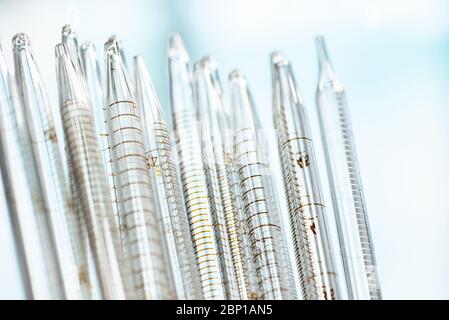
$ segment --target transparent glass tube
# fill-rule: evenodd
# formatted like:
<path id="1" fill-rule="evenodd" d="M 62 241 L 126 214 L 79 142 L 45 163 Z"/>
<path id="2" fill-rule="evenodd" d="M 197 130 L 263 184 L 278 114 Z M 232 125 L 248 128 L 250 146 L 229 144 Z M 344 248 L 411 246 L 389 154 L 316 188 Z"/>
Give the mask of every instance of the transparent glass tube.
<path id="1" fill-rule="evenodd" d="M 329 229 L 325 207 L 322 200 L 320 181 L 306 111 L 295 81 L 290 62 L 279 52 L 272 54 L 273 115 L 283 175 L 285 190 L 287 197 L 290 223 L 293 239 L 295 254 L 303 298 L 308 299 L 331 300 L 340 298 L 334 257 L 331 249 Z"/>
<path id="2" fill-rule="evenodd" d="M 180 172 L 187 212 L 190 224 L 190 230 L 193 241 L 197 265 L 199 269 L 202 290 L 205 299 L 227 299 L 222 270 L 219 248 L 216 235 L 214 231 L 212 212 L 209 201 L 207 185 L 202 158 L 200 134 L 198 128 L 197 110 L 195 106 L 191 76 L 188 65 L 189 58 L 186 50 L 179 35 L 175 35 L 170 38 L 169 60 L 172 118 L 178 153 Z"/>
<path id="3" fill-rule="evenodd" d="M 65 148 L 66 168 L 68 175 L 72 197 L 74 205 L 75 216 L 81 229 L 78 241 L 77 239 L 74 245 L 79 247 L 76 258 L 79 265 L 82 271 L 82 287 L 84 299 L 101 299 L 101 288 L 95 270 L 95 265 L 93 257 L 92 249 L 89 244 L 86 226 L 86 222 L 83 216 L 81 202 L 78 195 L 76 183 L 73 170 L 73 165 L 67 149 L 68 145 L 64 143 Z M 71 25 L 64 25 L 61 34 L 61 40 L 65 45 L 67 49 L 76 70 L 80 75 L 84 73 L 80 63 L 80 54 L 77 37 Z"/>
<path id="4" fill-rule="evenodd" d="M 228 295 L 230 299 L 249 299 L 251 295 L 248 285 L 247 269 L 242 243 L 241 231 L 239 227 L 238 213 L 233 195 L 232 183 L 229 168 L 232 163 L 227 162 L 224 143 L 225 125 L 219 115 L 224 112 L 222 92 L 214 58 L 207 57 L 195 64 L 194 74 L 200 124 L 202 139 L 203 162 L 209 187 L 209 197 L 213 194 L 215 209 L 214 214 L 217 218 L 217 224 L 221 227 L 216 234 L 220 235 L 221 249 L 224 253 L 222 262 L 225 266 L 225 270 Z"/>
<path id="5" fill-rule="evenodd" d="M 101 154 L 103 167 L 107 177 L 107 182 L 110 192 L 114 217 L 117 229 L 121 232 L 120 225 L 119 204 L 118 206 L 116 186 L 113 169 L 111 149 L 109 145 L 105 114 L 106 111 L 103 90 L 103 85 L 101 69 L 98 61 L 96 49 L 93 43 L 89 42 L 84 42 L 80 48 L 81 64 L 84 75 L 86 86 L 92 105 L 96 131 Z M 98 289 L 93 285 L 93 296 L 98 298 Z M 92 269 L 92 263 L 89 264 L 93 281 L 96 276 Z M 122 237 L 120 233 L 120 243 Z"/>
<path id="6" fill-rule="evenodd" d="M 148 150 L 146 154 L 149 161 L 149 166 L 154 172 L 157 184 L 157 189 L 161 207 L 162 222 L 164 226 L 164 233 L 167 244 L 178 299 L 202 299 L 202 294 L 198 269 L 195 263 L 195 258 L 188 220 L 179 180 L 176 170 L 169 133 L 165 117 L 161 109 L 160 102 L 142 57 L 136 56 L 134 60 L 136 99 L 142 113 L 143 123 Z"/>
<path id="7" fill-rule="evenodd" d="M 73 204 L 64 172 L 51 108 L 44 85 L 34 58 L 28 37 L 24 34 L 16 34 L 13 39 L 13 45 L 16 81 L 20 100 L 18 106 L 24 116 L 23 142 L 26 146 L 27 157 L 30 167 L 29 172 L 34 171 L 35 177 L 29 179 L 34 183 L 35 192 L 39 192 L 42 200 L 43 215 L 47 216 L 49 236 L 56 249 L 58 267 L 61 273 L 64 288 L 67 298 L 76 299 L 81 297 L 79 272 L 75 262 L 75 256 L 70 237 L 71 228 L 74 227 L 73 218 Z"/>
<path id="8" fill-rule="evenodd" d="M 113 221 L 110 196 L 106 184 L 106 178 L 101 161 L 100 153 L 95 131 L 95 126 L 90 101 L 87 96 L 81 75 L 75 68 L 68 51 L 64 44 L 58 44 L 56 48 L 56 67 L 61 115 L 67 148 L 73 169 L 73 177 L 76 183 L 78 195 L 85 221 L 90 245 L 92 249 L 95 266 L 104 299 L 125 299 L 125 281 L 127 273 L 123 263 L 123 253 L 118 240 L 120 237 Z"/>
<path id="9" fill-rule="evenodd" d="M 99 63 L 97 57 L 96 49 L 93 43 L 89 42 L 84 42 L 80 48 L 81 54 L 82 69 L 83 69 L 86 82 L 86 86 L 92 103 L 94 117 L 96 130 L 103 162 L 104 169 L 107 175 L 109 188 L 110 190 L 114 215 L 118 228 L 120 228 L 120 220 L 119 207 L 117 199 L 117 194 L 112 161 L 112 156 L 111 149 L 109 145 L 105 114 L 106 112 L 103 90 L 102 76 Z"/>
<path id="10" fill-rule="evenodd" d="M 381 291 L 377 271 L 374 251 L 363 194 L 361 181 L 356 157 L 356 153 L 344 89 L 337 78 L 328 58 L 323 37 L 318 37 L 316 41 L 319 63 L 319 80 L 316 99 L 326 162 L 337 225 L 349 298 L 354 299 L 381 299 Z"/>
<path id="11" fill-rule="evenodd" d="M 134 100 L 122 59 L 115 42 L 108 42 L 105 47 L 107 63 L 107 85 L 106 90 L 108 135 L 112 153 L 117 190 L 118 201 L 120 206 L 121 223 L 127 262 L 131 272 L 132 289 L 138 299 L 169 299 L 175 297 L 170 267 L 167 263 L 167 258 L 162 241 L 162 227 L 160 223 L 160 211 L 154 188 L 154 178 L 149 170 L 142 124 L 138 107 Z"/>
<path id="12" fill-rule="evenodd" d="M 282 228 L 279 209 L 274 196 L 267 155 L 264 149 L 265 145 L 260 124 L 256 116 L 252 100 L 245 77 L 238 71 L 233 71 L 229 77 L 229 82 L 231 98 L 231 105 L 233 109 L 234 139 L 233 155 L 237 170 L 244 209 L 244 214 L 252 247 L 254 263 L 256 268 L 262 299 L 297 299 L 290 262 Z"/>
<path id="13" fill-rule="evenodd" d="M 64 299 L 65 295 L 58 263 L 55 245 L 53 241 L 48 217 L 45 213 L 42 200 L 38 190 L 37 178 L 30 169 L 25 146 L 22 141 L 24 122 L 21 108 L 17 108 L 17 101 L 15 97 L 14 84 L 9 72 L 0 46 L 0 168 L 6 194 L 9 215 L 20 265 L 26 299 Z"/>
<path id="14" fill-rule="evenodd" d="M 217 112 L 218 120 L 221 129 L 223 141 L 223 146 L 225 154 L 226 168 L 231 186 L 232 200 L 235 212 L 235 217 L 237 224 L 237 231 L 241 240 L 239 246 L 243 256 L 243 270 L 245 285 L 241 285 L 241 288 L 246 287 L 246 294 L 244 289 L 240 291 L 241 299 L 259 300 L 262 296 L 260 291 L 256 269 L 253 259 L 253 254 L 249 235 L 249 231 L 244 214 L 244 208 L 237 170 L 233 155 L 233 126 L 230 121 L 236 116 L 227 103 L 224 102 L 222 86 L 219 80 L 218 73 L 215 66 L 211 63 L 210 68 L 215 71 L 210 73 L 211 79 L 210 79 L 212 88 L 211 93 L 216 92 L 211 96 L 215 99 L 219 99 Z M 243 272 L 238 268 L 236 273 Z"/>

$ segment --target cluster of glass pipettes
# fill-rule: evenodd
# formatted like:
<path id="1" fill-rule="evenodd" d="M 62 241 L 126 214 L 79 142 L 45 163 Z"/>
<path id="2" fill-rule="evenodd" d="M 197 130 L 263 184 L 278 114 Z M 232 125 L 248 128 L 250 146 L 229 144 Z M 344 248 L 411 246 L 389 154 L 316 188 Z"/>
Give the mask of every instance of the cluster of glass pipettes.
<path id="1" fill-rule="evenodd" d="M 276 52 L 271 55 L 273 111 L 284 189 L 276 191 L 268 157 L 267 144 L 245 76 L 238 70 L 230 72 L 228 83 L 229 99 L 224 97 L 215 59 L 206 56 L 190 68 L 188 53 L 179 35 L 171 36 L 168 53 L 173 132 L 169 127 L 143 59 L 139 55 L 134 58 L 134 78 L 130 78 L 121 41 L 113 35 L 105 44 L 105 74 L 101 70 L 95 46 L 90 41 L 78 46 L 77 36 L 69 24 L 62 28 L 62 42 L 56 46 L 56 69 L 59 97 L 59 115 L 55 118 L 27 34 L 13 36 L 14 75 L 10 74 L 0 47 L 0 200 L 9 211 L 26 297 L 34 299 L 382 299 L 344 91 L 329 61 L 322 36 L 316 39 L 319 64 L 319 80 L 316 100 L 338 239 L 338 243 L 331 242 L 329 213 L 324 206 L 314 149 L 305 107 L 295 81 L 290 62 L 282 53 Z M 279 195 L 286 193 L 288 223 L 282 224 Z M 287 244 L 288 236 L 293 246 L 295 264 L 291 265 Z M 57 125 L 62 127 L 63 137 L 57 134 Z M 339 260 L 342 272 L 336 272 Z"/>

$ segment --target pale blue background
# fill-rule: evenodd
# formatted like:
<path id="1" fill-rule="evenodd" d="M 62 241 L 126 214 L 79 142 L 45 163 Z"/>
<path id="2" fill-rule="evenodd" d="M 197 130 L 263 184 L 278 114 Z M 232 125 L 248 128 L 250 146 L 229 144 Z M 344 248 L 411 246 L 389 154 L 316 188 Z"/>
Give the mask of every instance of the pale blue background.
<path id="1" fill-rule="evenodd" d="M 16 32 L 26 32 L 30 36 L 55 109 L 57 101 L 54 65 L 54 46 L 59 40 L 61 26 L 65 23 L 73 23 L 81 40 L 92 40 L 102 52 L 104 40 L 114 32 L 122 38 L 129 59 L 136 53 L 142 54 L 147 62 L 164 106 L 168 110 L 168 83 L 166 52 L 168 36 L 173 30 L 181 33 L 194 61 L 205 54 L 214 54 L 218 60 L 223 82 L 231 68 L 240 67 L 247 75 L 258 107 L 267 128 L 271 127 L 271 99 L 269 55 L 272 50 L 283 50 L 292 61 L 298 82 L 309 110 L 315 141 L 319 139 L 314 102 L 317 69 L 313 39 L 318 33 L 326 36 L 333 63 L 347 90 L 382 285 L 385 298 L 449 298 L 449 210 L 448 191 L 449 169 L 449 2 L 442 0 L 415 0 L 263 1 L 208 1 L 204 0 L 164 1 L 4 1 L 0 2 L 0 37 L 11 63 L 10 40 Z M 4 207 L 0 207 L 0 298 L 22 298 L 22 294 L 8 221 Z M 322 157 L 321 149 L 317 145 L 317 154 Z M 322 170 L 323 182 L 326 188 L 325 174 Z"/>

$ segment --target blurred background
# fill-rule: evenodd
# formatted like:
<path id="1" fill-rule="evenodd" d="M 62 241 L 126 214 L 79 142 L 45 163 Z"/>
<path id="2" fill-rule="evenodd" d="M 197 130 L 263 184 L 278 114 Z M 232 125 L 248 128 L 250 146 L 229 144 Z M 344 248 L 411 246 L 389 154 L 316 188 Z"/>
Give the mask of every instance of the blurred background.
<path id="1" fill-rule="evenodd" d="M 67 1 L 24 1 L 0 0 L 0 39 L 12 69 L 10 38 L 16 33 L 25 31 L 30 37 L 56 113 L 58 109 L 54 60 L 54 47 L 59 41 L 62 24 L 70 23 L 75 27 L 80 41 L 92 40 L 101 54 L 104 43 L 111 34 L 116 34 L 123 40 L 129 64 L 133 55 L 141 54 L 147 63 L 167 114 L 169 117 L 169 97 L 167 59 L 166 54 L 169 35 L 178 31 L 184 39 L 193 62 L 208 53 L 217 57 L 223 85 L 231 69 L 238 67 L 247 75 L 261 117 L 267 130 L 272 129 L 271 110 L 271 84 L 269 56 L 273 50 L 281 50 L 290 58 L 309 113 L 329 211 L 332 214 L 318 131 L 314 97 L 317 80 L 317 65 L 313 37 L 323 33 L 334 66 L 347 91 L 358 154 L 384 298 L 389 299 L 449 299 L 449 201 L 448 195 L 449 165 L 449 2 L 442 0 L 320 0 L 316 1 L 272 0 L 221 1 L 187 0 Z M 4 208 L 0 208 L 0 298 L 6 299 L 23 297 L 8 217 Z M 272 160 L 274 171 L 279 171 L 276 155 Z"/>

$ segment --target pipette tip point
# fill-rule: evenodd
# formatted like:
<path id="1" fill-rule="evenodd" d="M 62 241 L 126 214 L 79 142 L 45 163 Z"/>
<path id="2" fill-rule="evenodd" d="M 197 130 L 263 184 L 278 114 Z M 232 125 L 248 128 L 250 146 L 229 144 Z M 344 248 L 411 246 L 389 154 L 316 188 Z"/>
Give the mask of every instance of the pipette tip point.
<path id="1" fill-rule="evenodd" d="M 17 33 L 12 39 L 12 44 L 15 52 L 16 51 L 20 51 L 30 47 L 31 46 L 31 42 L 28 36 L 24 33 Z"/>
<path id="2" fill-rule="evenodd" d="M 141 55 L 137 55 L 133 57 L 134 64 L 135 68 L 135 72 L 137 72 L 137 73 L 143 69 L 144 70 L 146 70 L 146 67 L 145 62 L 142 56 Z"/>
<path id="3" fill-rule="evenodd" d="M 95 46 L 91 41 L 87 41 L 83 43 L 80 48 L 82 51 L 93 50 L 95 50 Z"/>
<path id="4" fill-rule="evenodd" d="M 324 44 L 325 40 L 323 35 L 317 35 L 315 38 L 315 42 L 318 44 Z"/>
<path id="5" fill-rule="evenodd" d="M 289 61 L 282 52 L 278 51 L 274 51 L 271 55 L 271 63 L 274 65 L 288 65 L 289 63 Z"/>
<path id="6" fill-rule="evenodd" d="M 105 53 L 108 55 L 114 54 L 118 54 L 119 53 L 118 44 L 116 39 L 113 39 L 109 38 L 107 42 L 104 45 Z"/>
<path id="7" fill-rule="evenodd" d="M 181 37 L 178 33 L 175 33 L 171 35 L 169 42 L 169 56 L 170 58 L 174 58 L 179 57 L 177 58 L 182 58 L 187 61 L 189 60 L 189 56 L 186 48 Z"/>
<path id="8" fill-rule="evenodd" d="M 229 75 L 229 80 L 232 81 L 242 81 L 246 82 L 246 78 L 244 74 L 238 69 L 235 69 L 231 71 Z"/>
<path id="9" fill-rule="evenodd" d="M 118 52 L 120 51 L 121 44 L 121 40 L 114 34 L 115 35 L 111 35 L 105 43 L 104 46 L 105 52 L 107 52 L 111 50 Z"/>
<path id="10" fill-rule="evenodd" d="M 211 55 L 206 55 L 208 56 L 204 56 L 201 60 L 202 64 L 212 70 L 212 71 L 217 69 L 217 61 L 215 57 Z"/>
<path id="11" fill-rule="evenodd" d="M 317 51 L 319 62 L 322 63 L 328 60 L 328 58 L 325 40 L 323 36 L 320 35 L 315 38 L 316 49 Z"/>
<path id="12" fill-rule="evenodd" d="M 62 36 L 62 41 L 70 37 L 75 37 L 76 39 L 76 35 L 72 26 L 73 25 L 67 24 L 65 24 L 62 28 L 61 34 Z"/>
<path id="13" fill-rule="evenodd" d="M 144 63 L 143 59 L 141 55 L 136 55 L 133 57 L 133 61 L 134 60 L 136 64 L 140 64 Z"/>

